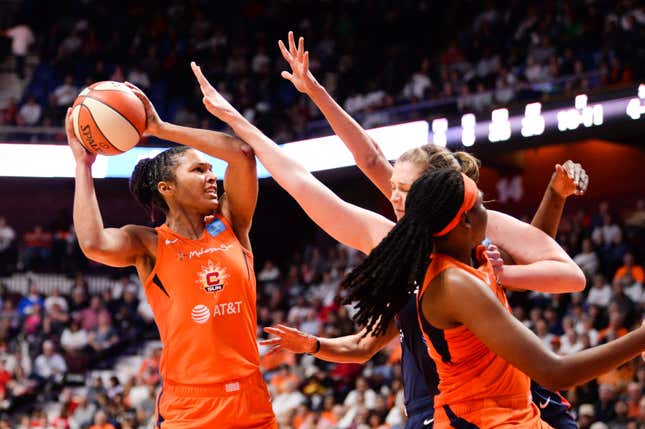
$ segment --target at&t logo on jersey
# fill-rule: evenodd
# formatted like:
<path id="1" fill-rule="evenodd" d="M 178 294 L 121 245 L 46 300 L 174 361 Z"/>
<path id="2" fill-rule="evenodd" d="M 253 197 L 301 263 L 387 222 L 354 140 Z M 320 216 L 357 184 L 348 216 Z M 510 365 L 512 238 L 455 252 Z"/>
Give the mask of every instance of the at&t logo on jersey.
<path id="1" fill-rule="evenodd" d="M 210 310 L 204 305 L 201 304 L 194 306 L 191 312 L 191 317 L 196 323 L 201 324 L 205 323 L 209 320 L 210 316 Z"/>
<path id="2" fill-rule="evenodd" d="M 220 291 L 224 288 L 228 276 L 225 269 L 209 261 L 207 266 L 202 266 L 202 270 L 198 274 L 198 278 L 196 282 L 200 287 L 203 290 L 208 293 L 212 293 Z"/>
<path id="3" fill-rule="evenodd" d="M 215 304 L 212 313 L 212 317 L 216 318 L 224 316 L 232 316 L 242 314 L 242 301 L 232 301 L 230 302 L 226 302 Z M 194 322 L 198 324 L 204 324 L 208 322 L 211 317 L 211 310 L 205 305 L 199 304 L 194 306 L 191 312 L 191 317 Z"/>

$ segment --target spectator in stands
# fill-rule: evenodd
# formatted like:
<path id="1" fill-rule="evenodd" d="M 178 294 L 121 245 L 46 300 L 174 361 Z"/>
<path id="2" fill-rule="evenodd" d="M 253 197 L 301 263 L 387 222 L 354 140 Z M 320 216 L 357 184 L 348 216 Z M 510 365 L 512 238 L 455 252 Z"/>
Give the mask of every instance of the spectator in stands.
<path id="1" fill-rule="evenodd" d="M 277 281 L 280 277 L 280 271 L 278 267 L 277 267 L 272 260 L 268 259 L 264 263 L 263 267 L 258 274 L 257 279 L 260 282 L 264 284 L 267 283 L 271 283 Z"/>
<path id="2" fill-rule="evenodd" d="M 91 296 L 89 307 L 80 311 L 79 318 L 82 328 L 89 333 L 95 330 L 99 324 L 99 318 L 107 319 L 108 323 L 110 322 L 111 318 L 109 313 L 103 306 L 99 297 L 97 296 Z"/>
<path id="3" fill-rule="evenodd" d="M 73 318 L 69 326 L 63 330 L 61 337 L 61 345 L 65 353 L 65 359 L 71 373 L 83 373 L 87 369 L 88 361 L 86 352 L 86 348 L 88 344 L 88 334 L 81 326 L 78 320 L 74 319 Z"/>
<path id="4" fill-rule="evenodd" d="M 51 396 L 54 389 L 58 389 L 62 384 L 67 370 L 67 366 L 63 357 L 55 351 L 55 346 L 52 340 L 45 340 L 42 346 L 42 353 L 36 359 L 34 363 L 34 370 L 33 375 L 38 381 L 44 385 L 45 393 Z"/>
<path id="5" fill-rule="evenodd" d="M 587 299 L 587 303 L 599 306 L 605 308 L 608 306 L 613 295 L 612 288 L 606 283 L 604 275 L 600 273 L 596 273 L 593 278 L 592 287 L 589 292 Z"/>
<path id="6" fill-rule="evenodd" d="M 150 79 L 147 73 L 135 64 L 131 68 L 127 75 L 127 81 L 137 86 L 146 92 L 150 87 Z"/>
<path id="7" fill-rule="evenodd" d="M 598 271 L 599 261 L 597 256 L 593 249 L 593 245 L 591 240 L 589 238 L 585 238 L 582 242 L 582 251 L 574 257 L 574 262 L 580 266 L 588 280 L 593 278 L 597 271 Z"/>
<path id="8" fill-rule="evenodd" d="M 27 100 L 21 107 L 19 110 L 17 118 L 17 125 L 24 126 L 34 126 L 38 125 L 42 117 L 42 108 L 33 96 L 29 96 Z"/>
<path id="9" fill-rule="evenodd" d="M 37 284 L 35 283 L 33 279 L 29 278 L 28 281 L 28 294 L 21 299 L 18 304 L 18 311 L 21 317 L 27 316 L 33 312 L 33 307 L 36 305 L 40 306 L 40 308 L 44 308 L 44 301 L 43 297 L 39 293 Z"/>
<path id="10" fill-rule="evenodd" d="M 116 350 L 112 349 L 119 341 L 119 337 L 117 332 L 112 325 L 110 316 L 106 313 L 101 313 L 98 317 L 98 324 L 96 328 L 89 332 L 88 337 L 88 343 L 95 355 L 96 362 L 105 360 L 114 361 L 118 357 L 112 353 Z"/>
<path id="11" fill-rule="evenodd" d="M 15 98 L 10 97 L 7 101 L 5 106 L 0 110 L 0 125 L 12 126 L 17 124 L 18 109 Z"/>
<path id="12" fill-rule="evenodd" d="M 633 253 L 629 252 L 624 254 L 623 260 L 623 264 L 616 272 L 613 279 L 622 278 L 627 274 L 631 275 L 631 279 L 636 282 L 642 284 L 645 282 L 645 271 L 642 266 L 634 263 L 634 258 Z"/>
<path id="13" fill-rule="evenodd" d="M 107 416 L 105 412 L 101 410 L 97 410 L 94 416 L 93 425 L 89 429 L 116 429 L 112 424 L 108 422 Z"/>
<path id="14" fill-rule="evenodd" d="M 45 268 L 49 266 L 51 253 L 52 241 L 52 234 L 44 230 L 42 226 L 37 224 L 32 230 L 25 233 L 23 237 L 23 245 L 22 258 L 24 270 L 29 271 L 33 270 L 38 267 L 41 268 Z"/>
<path id="15" fill-rule="evenodd" d="M 79 90 L 74 84 L 74 79 L 72 75 L 66 75 L 62 84 L 55 88 L 50 97 L 50 104 L 55 113 L 55 117 L 57 120 L 63 118 L 67 108 L 71 106 L 78 94 Z"/>
<path id="16" fill-rule="evenodd" d="M 7 274 L 15 263 L 15 255 L 14 242 L 16 234 L 14 230 L 7 222 L 5 216 L 0 216 L 0 278 Z"/>
<path id="17" fill-rule="evenodd" d="M 19 24 L 2 32 L 2 34 L 12 39 L 12 53 L 15 58 L 16 75 L 21 80 L 25 79 L 26 73 L 25 67 L 27 54 L 28 54 L 30 45 L 36 40 L 30 27 L 24 23 L 19 23 Z"/>
<path id="18" fill-rule="evenodd" d="M 637 419 L 645 419 L 645 414 L 641 414 L 640 406 L 643 398 L 643 387 L 641 383 L 635 381 L 631 381 L 627 387 L 627 397 L 626 397 L 628 408 L 628 416 Z"/>
<path id="19" fill-rule="evenodd" d="M 272 400 L 272 406 L 277 419 L 293 410 L 305 401 L 305 397 L 297 388 L 298 384 L 297 381 L 291 380 L 285 381 L 285 383 L 283 392 L 274 396 Z"/>

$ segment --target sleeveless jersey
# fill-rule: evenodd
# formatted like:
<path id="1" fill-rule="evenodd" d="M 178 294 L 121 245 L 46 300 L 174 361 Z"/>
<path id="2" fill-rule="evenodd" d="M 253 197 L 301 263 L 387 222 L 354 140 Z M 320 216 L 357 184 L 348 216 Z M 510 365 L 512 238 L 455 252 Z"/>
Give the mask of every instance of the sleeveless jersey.
<path id="1" fill-rule="evenodd" d="M 484 416 L 488 405 L 494 403 L 495 425 L 505 427 L 506 412 L 499 412 L 507 403 L 510 427 L 514 425 L 525 427 L 545 427 L 540 420 L 537 408 L 531 401 L 530 378 L 490 350 L 469 330 L 464 326 L 448 329 L 437 329 L 426 320 L 421 311 L 420 306 L 423 295 L 434 278 L 448 268 L 458 268 L 466 271 L 484 282 L 494 293 L 508 311 L 509 307 L 503 288 L 496 284 L 493 269 L 485 255 L 483 246 L 479 246 L 476 253 L 478 260 L 483 263 L 478 270 L 444 254 L 433 254 L 431 263 L 427 270 L 423 286 L 417 300 L 418 319 L 428 346 L 426 350 L 435 363 L 439 377 L 439 393 L 435 398 L 435 422 L 438 427 L 448 426 L 457 421 L 465 422 L 464 416 L 477 416 L 479 409 Z M 443 412 L 437 413 L 440 408 Z"/>
<path id="2" fill-rule="evenodd" d="M 428 355 L 424 337 L 419 328 L 416 303 L 416 291 L 397 315 L 395 319 L 400 332 L 400 339 L 402 351 L 401 364 L 405 403 L 409 405 L 421 399 L 429 398 L 430 402 L 438 390 L 438 378 L 435 364 Z"/>
<path id="3" fill-rule="evenodd" d="M 160 367 L 160 373 L 164 382 L 187 385 L 197 385 L 221 383 L 249 376 L 259 370 L 259 353 L 256 341 L 256 287 L 251 253 L 241 246 L 229 224 L 223 216 L 218 215 L 207 227 L 199 240 L 191 240 L 174 233 L 166 225 L 156 228 L 158 241 L 156 263 L 144 285 L 147 298 L 151 306 L 163 345 Z"/>

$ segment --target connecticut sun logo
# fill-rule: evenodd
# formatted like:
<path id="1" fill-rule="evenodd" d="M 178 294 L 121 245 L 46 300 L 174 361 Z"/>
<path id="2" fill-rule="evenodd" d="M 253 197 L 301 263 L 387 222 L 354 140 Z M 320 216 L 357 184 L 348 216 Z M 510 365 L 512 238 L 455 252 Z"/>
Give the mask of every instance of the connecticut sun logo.
<path id="1" fill-rule="evenodd" d="M 195 281 L 204 291 L 210 293 L 217 292 L 223 289 L 225 285 L 225 282 L 228 278 L 226 270 L 218 265 L 212 263 L 212 261 L 208 261 L 208 265 L 202 266 L 202 270 L 198 274 L 198 280 Z"/>

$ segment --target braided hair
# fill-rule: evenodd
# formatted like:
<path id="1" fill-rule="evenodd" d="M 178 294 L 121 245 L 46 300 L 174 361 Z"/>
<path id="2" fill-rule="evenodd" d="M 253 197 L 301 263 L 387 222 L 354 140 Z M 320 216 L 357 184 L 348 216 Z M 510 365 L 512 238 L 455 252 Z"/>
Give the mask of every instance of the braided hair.
<path id="1" fill-rule="evenodd" d="M 353 318 L 358 325 L 366 327 L 367 332 L 375 336 L 384 334 L 394 315 L 400 311 L 416 288 L 423 280 L 430 261 L 429 256 L 433 249 L 433 234 L 440 231 L 449 224 L 459 210 L 464 198 L 464 185 L 461 173 L 451 168 L 443 168 L 423 175 L 414 182 L 406 200 L 406 214 L 363 262 L 346 276 L 341 285 L 346 291 L 345 304 L 353 304 L 358 311 Z"/>
<path id="2" fill-rule="evenodd" d="M 179 163 L 180 157 L 190 148 L 186 146 L 175 146 L 160 153 L 153 158 L 149 158 L 141 159 L 136 165 L 130 179 L 129 186 L 130 191 L 138 202 L 146 209 L 152 217 L 155 208 L 159 209 L 166 215 L 169 209 L 167 204 L 163 197 L 159 192 L 157 186 L 160 181 L 173 181 L 175 178 L 175 169 Z"/>

